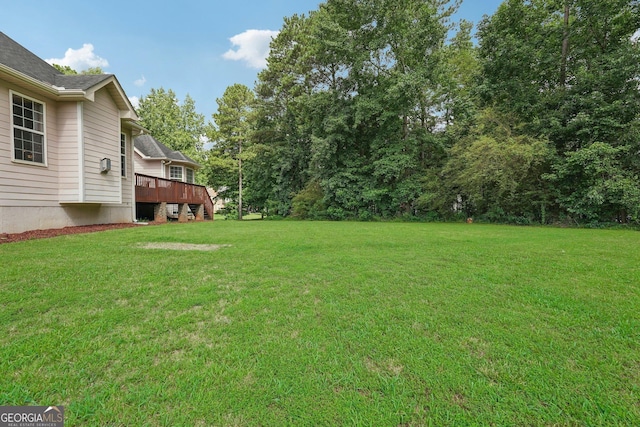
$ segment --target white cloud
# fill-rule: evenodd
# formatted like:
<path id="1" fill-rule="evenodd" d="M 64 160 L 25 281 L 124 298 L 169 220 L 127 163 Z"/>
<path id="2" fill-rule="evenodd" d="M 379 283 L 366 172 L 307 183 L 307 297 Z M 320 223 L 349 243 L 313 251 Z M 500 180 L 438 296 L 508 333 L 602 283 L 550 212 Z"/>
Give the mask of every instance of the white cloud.
<path id="1" fill-rule="evenodd" d="M 138 109 L 140 104 L 140 100 L 139 97 L 135 96 L 130 96 L 132 97 L 128 97 L 129 100 L 134 108 Z"/>
<path id="2" fill-rule="evenodd" d="M 144 75 L 142 75 L 141 78 L 134 81 L 134 85 L 139 87 L 143 86 L 146 82 L 146 79 Z"/>
<path id="3" fill-rule="evenodd" d="M 231 49 L 222 55 L 224 58 L 229 60 L 242 61 L 246 62 L 250 67 L 259 69 L 267 67 L 266 59 L 269 53 L 269 45 L 272 39 L 278 35 L 278 31 L 251 29 L 236 35 L 230 38 L 232 45 L 237 47 L 237 50 Z"/>
<path id="4" fill-rule="evenodd" d="M 71 48 L 67 49 L 64 58 L 58 59 L 56 58 L 46 59 L 46 62 L 53 64 L 53 63 L 64 66 L 68 66 L 77 71 L 85 70 L 89 68 L 98 67 L 103 68 L 108 66 L 109 64 L 107 60 L 98 56 L 93 51 L 95 47 L 91 44 L 83 44 L 82 48 L 76 50 Z"/>

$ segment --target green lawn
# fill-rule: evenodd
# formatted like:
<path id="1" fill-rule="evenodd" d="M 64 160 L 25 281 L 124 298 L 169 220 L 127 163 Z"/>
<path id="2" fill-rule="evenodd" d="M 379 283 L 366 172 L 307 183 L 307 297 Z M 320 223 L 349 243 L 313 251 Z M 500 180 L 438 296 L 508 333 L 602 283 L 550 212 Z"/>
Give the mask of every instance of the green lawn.
<path id="1" fill-rule="evenodd" d="M 457 224 L 354 223 L 267 221 L 217 221 L 212 223 L 168 224 L 0 245 L 0 405 L 65 405 L 66 426 L 199 426 L 363 425 L 382 426 L 459 425 L 534 426 L 640 426 L 640 233 L 631 231 L 531 228 Z M 228 244 L 215 251 L 146 249 L 148 243 Z"/>

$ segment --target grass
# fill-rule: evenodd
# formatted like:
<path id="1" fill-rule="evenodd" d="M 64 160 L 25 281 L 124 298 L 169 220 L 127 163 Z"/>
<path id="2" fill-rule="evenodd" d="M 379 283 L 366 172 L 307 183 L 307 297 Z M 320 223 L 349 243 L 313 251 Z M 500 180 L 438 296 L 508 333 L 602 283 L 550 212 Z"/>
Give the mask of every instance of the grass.
<path id="1" fill-rule="evenodd" d="M 529 425 L 640 426 L 640 233 L 628 231 L 530 228 L 458 224 L 347 223 L 268 221 L 218 221 L 211 223 L 153 226 L 0 245 L 0 405 L 65 405 L 66 426 L 89 425 L 218 425 L 222 426 L 339 425 L 409 426 L 428 425 Z M 145 249 L 140 245 L 151 243 L 226 245 L 215 251 Z"/>

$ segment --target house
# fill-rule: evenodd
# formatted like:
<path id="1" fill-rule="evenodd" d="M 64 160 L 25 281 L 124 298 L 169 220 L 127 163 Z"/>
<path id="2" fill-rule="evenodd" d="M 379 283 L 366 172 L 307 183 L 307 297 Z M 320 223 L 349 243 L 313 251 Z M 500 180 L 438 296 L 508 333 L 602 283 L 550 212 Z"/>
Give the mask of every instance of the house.
<path id="1" fill-rule="evenodd" d="M 204 186 L 195 185 L 195 172 L 202 166 L 179 151 L 172 150 L 149 134 L 138 135 L 134 140 L 134 166 L 136 173 L 136 214 L 139 219 L 152 219 L 157 222 L 165 222 L 169 218 L 185 221 L 189 219 L 203 220 L 207 218 L 213 219 L 213 204 Z"/>
<path id="2" fill-rule="evenodd" d="M 138 118 L 123 89 L 114 75 L 65 75 L 4 34 L 0 31 L 0 233 L 13 233 L 36 229 L 57 228 L 65 226 L 132 222 L 135 217 L 135 179 L 133 159 L 133 138 L 143 130 L 136 122 Z"/>
<path id="3" fill-rule="evenodd" d="M 172 150 L 150 135 L 145 134 L 138 136 L 134 139 L 134 167 L 136 172 L 141 174 L 185 182 L 194 184 L 195 180 L 195 172 L 202 166 L 179 151 Z"/>
<path id="4" fill-rule="evenodd" d="M 231 198 L 225 197 L 226 192 L 228 187 L 224 186 L 217 190 L 208 187 L 207 190 L 209 196 L 213 203 L 213 209 L 216 213 L 225 208 L 227 204 L 231 202 Z"/>

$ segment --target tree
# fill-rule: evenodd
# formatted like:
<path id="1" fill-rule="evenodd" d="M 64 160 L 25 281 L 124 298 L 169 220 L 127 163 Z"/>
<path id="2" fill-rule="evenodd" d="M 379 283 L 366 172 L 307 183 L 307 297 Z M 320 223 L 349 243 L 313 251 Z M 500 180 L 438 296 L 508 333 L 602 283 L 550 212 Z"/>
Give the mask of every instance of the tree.
<path id="1" fill-rule="evenodd" d="M 457 2 L 437 0 L 331 0 L 324 3 L 308 17 L 295 17 L 285 21 L 285 26 L 273 43 L 267 69 L 260 74 L 258 83 L 259 115 L 272 133 L 260 132 L 261 143 L 272 148 L 268 153 L 276 156 L 274 168 L 270 176 L 281 207 L 291 206 L 291 197 L 323 194 L 322 203 L 312 205 L 325 207 L 330 218 L 389 216 L 414 212 L 415 201 L 421 193 L 420 177 L 430 163 L 435 139 L 431 137 L 438 127 L 442 110 L 449 107 L 439 88 L 448 86 L 439 81 L 446 73 L 438 73 L 448 28 L 447 19 L 455 10 Z"/>
<path id="2" fill-rule="evenodd" d="M 65 66 L 58 64 L 52 64 L 53 67 L 64 74 L 69 75 L 98 75 L 105 74 L 101 67 L 91 67 L 86 70 L 84 70 L 79 73 L 66 64 Z"/>
<path id="3" fill-rule="evenodd" d="M 311 18 L 302 15 L 285 18 L 283 27 L 276 38 L 272 41 L 268 62 L 268 67 L 259 74 L 256 89 L 255 125 L 253 135 L 253 141 L 256 157 L 250 164 L 247 171 L 252 183 L 251 192 L 258 203 L 280 215 L 286 216 L 290 212 L 292 195 L 302 190 L 308 179 L 311 140 L 310 119 L 311 114 L 307 104 L 313 85 L 309 77 L 313 61 L 310 47 L 311 35 Z"/>
<path id="4" fill-rule="evenodd" d="M 450 157 L 443 170 L 443 188 L 448 188 L 448 199 L 450 207 L 457 201 L 464 209 L 467 216 L 476 215 L 499 221 L 546 221 L 546 208 L 550 196 L 543 180 L 543 174 L 548 171 L 548 165 L 552 151 L 547 140 L 534 138 L 521 132 L 522 126 L 516 126 L 510 117 L 501 115 L 488 108 L 481 113 L 476 127 L 471 134 L 455 143 L 450 152 Z"/>
<path id="5" fill-rule="evenodd" d="M 188 94 L 181 104 L 172 89 L 167 90 L 161 89 L 152 89 L 148 95 L 140 99 L 139 107 L 137 110 L 141 125 L 150 131 L 151 135 L 167 146 L 185 154 L 200 162 L 202 161 L 203 136 L 206 130 L 203 115 L 196 112 L 195 102 Z"/>
<path id="6" fill-rule="evenodd" d="M 293 212 L 300 217 L 360 218 L 439 214 L 445 216 L 462 207 L 485 218 L 500 220 L 517 218 L 544 222 L 570 214 L 580 220 L 609 219 L 630 211 L 635 197 L 630 184 L 640 173 L 640 146 L 640 44 L 632 36 L 640 26 L 640 2 L 625 0 L 505 0 L 494 16 L 485 18 L 479 28 L 479 48 L 471 40 L 472 25 L 462 20 L 450 40 L 447 35 L 457 26 L 449 22 L 460 1 L 434 0 L 328 0 L 310 15 L 287 18 L 281 32 L 273 41 L 267 67 L 258 77 L 256 113 L 252 141 L 256 156 L 248 165 L 256 196 L 266 204 L 272 203 L 282 215 Z M 586 172 L 600 169 L 593 154 L 598 152 L 609 159 L 605 185 Z M 585 202 L 597 192 L 601 204 Z M 584 180 L 585 185 L 573 185 L 574 178 Z"/>
<path id="7" fill-rule="evenodd" d="M 556 163 L 551 174 L 547 175 L 547 179 L 556 184 L 561 195 L 560 202 L 562 206 L 572 216 L 594 222 L 610 220 L 625 223 L 630 222 L 640 222 L 640 194 L 639 177 L 636 173 L 624 167 L 624 159 L 629 156 L 628 147 L 613 147 L 608 144 L 597 142 L 587 147 L 567 153 L 564 161 Z"/>
<path id="8" fill-rule="evenodd" d="M 640 90 L 640 48 L 631 38 L 640 26 L 640 2 L 621 0 L 594 1 L 582 0 L 507 0 L 499 8 L 495 15 L 484 20 L 480 27 L 480 55 L 483 71 L 479 93 L 483 106 L 495 108 L 503 113 L 514 114 L 517 122 L 524 124 L 524 132 L 534 138 L 548 138 L 557 154 L 553 163 L 554 174 L 551 181 L 555 187 L 557 208 L 571 214 L 575 219 L 608 221 L 617 216 L 618 208 L 603 209 L 603 205 L 581 203 L 578 209 L 575 201 L 589 199 L 593 186 L 572 181 L 579 176 L 571 172 L 579 160 L 586 171 L 594 168 L 586 163 L 597 159 L 589 153 L 597 152 L 616 159 L 614 163 L 627 178 L 640 174 L 640 162 L 636 156 L 622 156 L 618 154 L 640 151 Z M 604 147 L 622 150 L 614 154 Z M 595 143 L 597 150 L 590 149 Z"/>
<path id="9" fill-rule="evenodd" d="M 251 114 L 254 101 L 254 94 L 247 86 L 239 84 L 235 84 L 226 88 L 222 98 L 217 98 L 218 112 L 213 114 L 213 117 L 216 127 L 210 129 L 210 139 L 214 142 L 214 146 L 209 153 L 211 160 L 220 166 L 226 166 L 227 173 L 231 174 L 229 167 L 233 158 L 237 163 L 237 181 L 238 218 L 242 220 L 243 172 L 243 160 L 251 157 L 251 153 L 246 150 L 250 138 L 251 124 Z M 227 186 L 232 185 L 228 181 Z"/>

